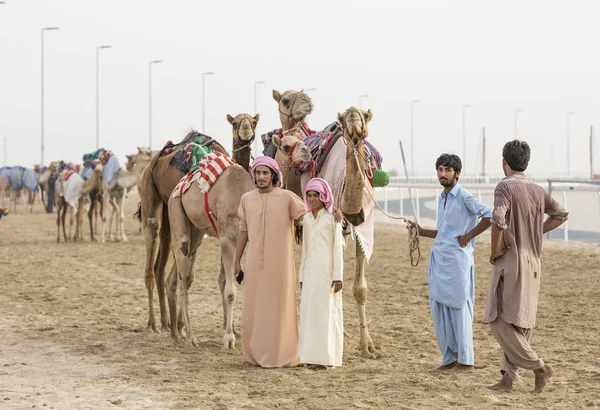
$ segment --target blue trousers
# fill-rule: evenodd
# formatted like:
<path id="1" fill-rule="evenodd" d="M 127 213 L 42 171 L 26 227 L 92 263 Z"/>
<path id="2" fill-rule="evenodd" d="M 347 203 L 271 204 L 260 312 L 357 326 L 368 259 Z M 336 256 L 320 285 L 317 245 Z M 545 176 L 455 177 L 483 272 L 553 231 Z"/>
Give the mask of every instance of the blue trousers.
<path id="1" fill-rule="evenodd" d="M 430 298 L 430 308 L 437 340 L 440 349 L 443 356 L 442 362 L 442 366 L 450 364 L 456 361 L 461 364 L 468 365 L 474 365 L 473 332 L 472 333 L 473 316 L 473 301 L 467 297 L 467 301 L 463 307 L 459 309 L 454 309 L 444 305 Z"/>

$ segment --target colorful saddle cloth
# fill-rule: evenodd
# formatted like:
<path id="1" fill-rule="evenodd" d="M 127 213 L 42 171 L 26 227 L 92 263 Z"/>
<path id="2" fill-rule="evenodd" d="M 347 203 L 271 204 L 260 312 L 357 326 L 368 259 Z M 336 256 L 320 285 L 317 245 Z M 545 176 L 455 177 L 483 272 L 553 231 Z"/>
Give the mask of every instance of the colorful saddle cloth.
<path id="1" fill-rule="evenodd" d="M 180 197 L 188 190 L 192 183 L 196 182 L 200 188 L 201 192 L 208 192 L 219 177 L 229 166 L 238 166 L 233 159 L 219 152 L 215 151 L 203 156 L 197 166 L 196 170 L 188 173 L 183 177 L 173 191 L 171 196 L 174 198 Z"/>
<path id="2" fill-rule="evenodd" d="M 208 149 L 208 152 L 214 150 L 213 146 L 216 145 L 223 147 L 216 140 L 209 136 L 200 133 L 194 132 L 178 144 L 174 144 L 171 140 L 167 142 L 160 152 L 160 156 L 168 155 L 180 146 L 187 147 L 187 149 L 178 151 L 171 159 L 169 165 L 173 166 L 185 174 L 189 173 L 198 162 L 198 160 L 195 165 L 192 160 L 193 157 L 198 158 L 192 155 L 193 146 L 189 146 L 188 144 L 193 143 L 197 145 L 200 145 Z"/>

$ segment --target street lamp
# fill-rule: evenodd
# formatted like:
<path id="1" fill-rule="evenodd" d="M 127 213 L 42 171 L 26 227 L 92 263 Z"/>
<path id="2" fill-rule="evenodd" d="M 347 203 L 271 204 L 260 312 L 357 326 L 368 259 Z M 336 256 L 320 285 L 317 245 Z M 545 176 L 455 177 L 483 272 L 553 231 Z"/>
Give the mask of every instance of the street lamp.
<path id="1" fill-rule="evenodd" d="M 41 29 L 41 166 L 45 165 L 44 164 L 44 35 L 45 31 L 59 30 L 59 27 L 46 27 Z"/>
<path id="2" fill-rule="evenodd" d="M 415 171 L 414 166 L 415 168 L 414 153 L 414 118 L 414 104 L 416 104 L 420 102 L 419 100 L 412 100 L 410 106 L 410 124 L 411 156 L 411 176 L 415 177 Z"/>
<path id="3" fill-rule="evenodd" d="M 518 137 L 518 117 L 518 113 L 524 111 L 521 109 L 515 109 L 514 112 L 514 138 L 517 139 Z"/>
<path id="4" fill-rule="evenodd" d="M 154 60 L 149 62 L 149 148 L 153 147 L 152 146 L 152 65 L 154 64 L 158 64 L 164 62 L 161 60 Z"/>
<path id="5" fill-rule="evenodd" d="M 575 114 L 574 112 L 567 112 L 567 178 L 570 178 L 570 120 L 571 116 Z"/>
<path id="6" fill-rule="evenodd" d="M 362 109 L 362 101 L 364 98 L 368 98 L 370 96 L 366 94 L 364 94 L 359 96 L 359 109 L 363 110 Z"/>
<path id="7" fill-rule="evenodd" d="M 462 160 L 463 170 L 466 158 L 466 109 L 472 107 L 469 105 L 463 105 L 462 108 L 462 121 L 463 141 Z"/>
<path id="8" fill-rule="evenodd" d="M 202 75 L 202 132 L 204 135 L 205 131 L 205 77 L 208 75 L 213 75 L 216 73 L 212 72 L 204 72 Z"/>
<path id="9" fill-rule="evenodd" d="M 110 45 L 96 46 L 96 150 L 100 149 L 99 148 L 99 51 L 102 49 L 108 49 L 113 47 Z"/>
<path id="10" fill-rule="evenodd" d="M 257 112 L 257 85 L 264 84 L 266 84 L 266 82 L 261 80 L 262 81 L 255 81 L 254 84 L 254 113 L 256 116 Z M 254 156 L 257 157 L 258 155 L 258 140 L 259 139 L 255 138 L 254 143 Z"/>

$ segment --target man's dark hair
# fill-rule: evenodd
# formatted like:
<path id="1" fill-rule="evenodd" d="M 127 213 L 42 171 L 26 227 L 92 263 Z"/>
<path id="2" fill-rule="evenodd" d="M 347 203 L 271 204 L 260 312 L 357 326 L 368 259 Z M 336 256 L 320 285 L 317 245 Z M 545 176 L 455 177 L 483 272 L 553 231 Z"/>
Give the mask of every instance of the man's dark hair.
<path id="1" fill-rule="evenodd" d="M 503 148 L 502 154 L 507 163 L 513 171 L 522 172 L 526 170 L 530 159 L 530 155 L 531 151 L 529 145 L 525 141 L 513 140 L 505 144 Z"/>
<path id="2" fill-rule="evenodd" d="M 443 153 L 436 161 L 436 170 L 441 166 L 446 166 L 444 167 L 452 168 L 455 172 L 460 173 L 462 168 L 462 164 L 461 160 L 457 155 L 453 154 L 449 154 Z"/>

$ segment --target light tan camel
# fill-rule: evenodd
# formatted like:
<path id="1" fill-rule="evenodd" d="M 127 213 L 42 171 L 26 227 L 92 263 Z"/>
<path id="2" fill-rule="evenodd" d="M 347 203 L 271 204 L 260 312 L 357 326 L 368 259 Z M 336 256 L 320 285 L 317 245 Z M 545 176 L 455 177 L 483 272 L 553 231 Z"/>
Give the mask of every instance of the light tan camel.
<path id="1" fill-rule="evenodd" d="M 252 154 L 251 149 L 251 145 L 256 136 L 255 132 L 260 116 L 258 113 L 253 117 L 248 114 L 240 114 L 235 117 L 228 114 L 227 119 L 233 128 L 233 147 L 232 151 L 233 159 L 248 172 L 250 172 L 250 161 Z"/>
<path id="2" fill-rule="evenodd" d="M 101 242 L 105 244 L 106 232 L 106 226 L 108 205 L 112 206 L 108 221 L 108 234 L 109 240 L 114 241 L 128 242 L 124 229 L 124 203 L 126 190 L 138 184 L 138 176 L 136 172 L 129 172 L 121 167 L 115 174 L 109 182 L 103 180 L 103 193 L 102 197 L 103 201 L 102 212 L 102 225 Z M 116 219 L 116 230 L 117 238 L 114 237 L 112 228 L 114 219 Z"/>
<path id="3" fill-rule="evenodd" d="M 303 91 L 288 90 L 281 94 L 277 90 L 273 90 L 272 94 L 274 99 L 278 104 L 278 108 L 283 132 L 299 127 L 298 126 L 303 122 L 307 115 L 312 113 L 314 106 L 310 97 L 310 96 Z"/>
<path id="4" fill-rule="evenodd" d="M 233 308 L 236 292 L 234 284 L 234 261 L 239 223 L 238 210 L 242 195 L 254 189 L 254 185 L 250 176 L 241 166 L 233 165 L 225 169 L 207 193 L 208 210 L 205 206 L 205 195 L 195 181 L 181 197 L 169 197 L 168 209 L 176 272 L 172 270 L 168 277 L 167 282 L 171 327 L 171 336 L 177 343 L 183 343 L 180 333 L 180 326 L 185 326 L 186 333 L 185 340 L 194 346 L 198 346 L 198 342 L 192 330 L 189 318 L 188 293 L 194 278 L 193 268 L 196 252 L 205 234 L 219 239 L 221 252 L 221 261 L 225 274 L 223 301 L 226 305 L 225 318 L 225 334 L 223 340 L 225 348 L 233 348 L 235 344 L 235 337 L 233 329 Z M 177 300 L 178 296 L 182 322 L 177 327 Z M 209 212 L 214 220 L 210 221 Z M 212 226 L 214 222 L 217 232 Z"/>
<path id="5" fill-rule="evenodd" d="M 302 174 L 296 172 L 295 168 L 298 164 L 307 163 L 311 160 L 311 154 L 310 150 L 306 144 L 301 138 L 300 133 L 297 128 L 286 133 L 281 137 L 274 135 L 273 142 L 277 148 L 275 158 L 281 170 L 283 178 L 283 188 L 290 190 L 300 197 L 303 198 L 301 179 L 302 181 Z"/>
<path id="6" fill-rule="evenodd" d="M 98 160 L 94 160 L 92 176 L 87 180 L 83 180 L 79 174 L 75 173 L 70 176 L 68 181 L 63 180 L 69 171 L 68 169 L 62 172 L 59 178 L 59 199 L 57 203 L 57 227 L 58 229 L 57 242 L 60 242 L 60 223 L 62 223 L 63 234 L 65 242 L 73 239 L 73 241 L 83 241 L 83 213 L 85 206 L 85 197 L 102 183 L 102 165 Z M 69 235 L 67 236 L 66 232 L 65 221 L 67 211 L 69 214 Z M 72 225 L 75 220 L 75 235 L 71 237 Z M 74 187 L 69 187 L 69 184 L 74 184 Z"/>
<path id="7" fill-rule="evenodd" d="M 336 206 L 340 208 L 348 222 L 365 235 L 365 241 L 373 245 L 373 190 L 364 173 L 369 172 L 364 145 L 364 141 L 368 134 L 368 128 L 367 124 L 372 118 L 371 110 L 365 111 L 352 107 L 342 114 L 338 114 L 338 120 L 343 128 L 343 136 L 336 142 L 318 176 L 328 181 L 331 186 L 336 202 Z M 366 311 L 367 291 L 367 284 L 365 276 L 365 255 L 357 240 L 356 249 L 356 271 L 353 292 L 358 308 L 360 327 L 360 339 L 359 343 L 362 357 L 375 358 L 381 355 L 375 348 L 369 333 Z"/>
<path id="8" fill-rule="evenodd" d="M 193 130 L 177 146 L 173 147 L 173 151 L 167 154 L 154 156 L 142 175 L 140 196 L 141 202 L 138 209 L 138 217 L 142 220 L 143 231 L 146 247 L 145 282 L 148 294 L 149 314 L 146 330 L 158 333 L 153 305 L 153 291 L 156 284 L 159 301 L 161 322 L 161 329 L 165 331 L 169 329 L 169 319 L 166 310 L 165 287 L 165 268 L 171 249 L 171 238 L 167 204 L 171 193 L 184 174 L 184 173 L 170 163 L 177 153 L 184 149 L 187 143 L 192 141 L 199 134 Z M 222 263 L 221 272 L 219 279 L 219 285 L 223 296 L 225 287 L 225 275 Z M 227 151 L 215 141 L 211 146 L 213 150 L 228 155 Z M 224 304 L 224 319 L 226 313 Z M 171 270 L 175 269 L 175 264 Z"/>
<path id="9" fill-rule="evenodd" d="M 4 207 L 6 201 L 10 202 L 10 189 L 8 183 L 0 173 L 0 208 Z"/>
<path id="10" fill-rule="evenodd" d="M 142 174 L 154 155 L 158 154 L 158 151 L 153 151 L 148 147 L 137 147 L 137 154 L 127 155 L 127 163 L 126 168 L 128 172 L 134 172 L 137 176 L 137 182 L 138 195 L 140 195 L 141 189 Z M 142 225 L 140 221 L 139 225 L 138 234 L 141 234 L 142 230 Z"/>

